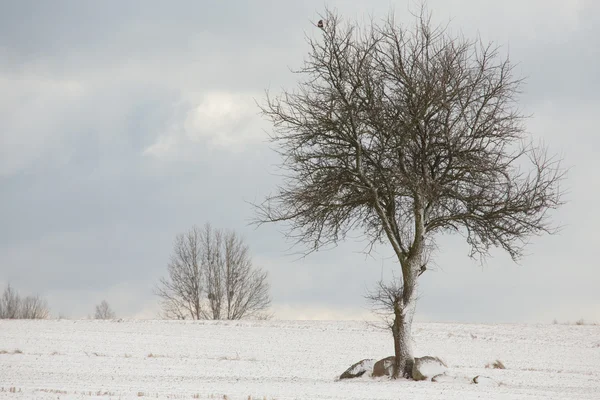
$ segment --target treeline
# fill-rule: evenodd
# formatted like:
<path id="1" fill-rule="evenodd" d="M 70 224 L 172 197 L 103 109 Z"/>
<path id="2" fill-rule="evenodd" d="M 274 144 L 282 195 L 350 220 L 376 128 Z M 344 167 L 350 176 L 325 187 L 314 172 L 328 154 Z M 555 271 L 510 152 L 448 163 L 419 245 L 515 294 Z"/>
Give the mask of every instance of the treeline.
<path id="1" fill-rule="evenodd" d="M 215 229 L 208 223 L 201 227 L 194 226 L 187 232 L 177 235 L 170 260 L 167 265 L 167 275 L 159 280 L 154 292 L 160 299 L 161 312 L 160 317 L 168 319 L 206 319 L 215 320 L 268 319 L 273 316 L 268 310 L 271 303 L 270 288 L 267 271 L 253 264 L 249 247 L 240 235 L 233 231 Z M 0 300 L 0 319 L 47 319 L 51 313 L 48 303 L 37 295 L 23 298 L 9 283 Z M 115 319 L 116 315 L 108 303 L 104 300 L 95 307 L 94 319 Z"/>
<path id="2" fill-rule="evenodd" d="M 37 295 L 33 296 L 27 296 L 23 298 L 9 283 L 0 298 L 0 319 L 47 319 L 50 315 L 50 308 L 46 300 Z M 107 302 L 104 299 L 95 309 L 94 319 L 115 319 L 116 315 Z"/>

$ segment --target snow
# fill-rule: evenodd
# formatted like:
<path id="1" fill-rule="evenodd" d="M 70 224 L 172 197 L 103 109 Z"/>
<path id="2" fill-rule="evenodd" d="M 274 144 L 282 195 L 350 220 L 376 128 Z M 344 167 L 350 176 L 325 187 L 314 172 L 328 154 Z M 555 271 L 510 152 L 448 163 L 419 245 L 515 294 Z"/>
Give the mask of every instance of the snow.
<path id="1" fill-rule="evenodd" d="M 445 373 L 447 368 L 443 365 L 437 360 L 425 359 L 421 359 L 418 363 L 416 362 L 415 364 L 419 373 L 424 377 L 423 379 L 427 378 L 431 378 L 437 375 Z M 412 371 L 415 371 L 414 366 Z"/>
<path id="2" fill-rule="evenodd" d="M 438 356 L 448 364 L 448 373 L 465 379 L 444 379 L 440 382 L 362 378 L 337 381 L 337 377 L 351 365 L 364 358 L 380 359 L 393 354 L 391 335 L 364 322 L 344 321 L 276 321 L 214 322 L 132 320 L 125 321 L 60 320 L 56 321 L 5 321 L 0 321 L 0 399 L 122 399 L 159 398 L 182 399 L 279 399 L 372 399 L 403 398 L 421 400 L 438 398 L 449 399 L 600 399 L 600 326 L 532 325 L 486 325 L 427 323 L 413 325 L 415 356 Z M 472 384 L 469 380 L 478 375 L 489 377 L 500 386 Z M 500 359 L 507 369 L 485 369 L 490 359 Z"/>

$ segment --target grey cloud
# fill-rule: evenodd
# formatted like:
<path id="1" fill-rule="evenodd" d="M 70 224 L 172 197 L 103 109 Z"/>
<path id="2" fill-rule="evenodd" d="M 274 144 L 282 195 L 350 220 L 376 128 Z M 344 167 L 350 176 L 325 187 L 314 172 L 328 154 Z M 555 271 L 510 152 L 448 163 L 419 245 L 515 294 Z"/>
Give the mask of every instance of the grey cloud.
<path id="1" fill-rule="evenodd" d="M 299 66 L 307 49 L 303 35 L 316 35 L 310 23 L 323 8 L 323 2 L 175 2 L 141 1 L 84 3 L 73 1 L 37 2 L 23 1 L 2 5 L 0 25 L 0 121 L 0 283 L 11 282 L 19 289 L 47 294 L 55 310 L 79 317 L 105 297 L 121 313 L 132 316 L 156 306 L 151 287 L 164 272 L 174 236 L 195 224 L 211 221 L 214 225 L 239 230 L 249 241 L 256 262 L 270 271 L 275 304 L 281 309 L 294 307 L 366 310 L 367 304 L 362 296 L 382 275 L 388 278 L 398 269 L 384 245 L 370 258 L 358 253 L 364 246 L 351 240 L 330 251 L 315 253 L 299 261 L 286 251 L 290 245 L 280 234 L 281 226 L 248 227 L 253 214 L 249 202 L 258 201 L 279 182 L 274 165 L 280 161 L 266 141 L 265 125 L 248 99 L 261 96 L 265 88 L 293 87 L 296 77 L 287 68 Z M 436 259 L 438 269 L 423 275 L 419 313 L 422 319 L 474 321 L 546 321 L 571 318 L 600 319 L 600 300 L 593 284 L 599 280 L 594 252 L 600 216 L 594 201 L 600 195 L 594 149 L 600 144 L 594 125 L 598 98 L 598 5 L 592 1 L 574 3 L 541 1 L 492 3 L 469 0 L 430 2 L 440 21 L 455 16 L 451 26 L 508 44 L 512 56 L 528 80 L 523 99 L 526 110 L 535 114 L 529 125 L 533 133 L 564 154 L 568 165 L 572 166 L 567 183 L 571 202 L 556 214 L 556 220 L 566 226 L 559 236 L 534 239 L 529 255 L 519 267 L 497 252 L 483 270 L 469 258 L 461 237 L 442 237 Z M 223 113 L 222 123 L 210 125 L 197 114 L 204 101 L 216 92 L 236 101 L 232 114 Z M 334 1 L 330 4 L 349 17 L 362 16 L 364 12 L 383 17 L 391 5 L 387 1 L 363 2 Z M 172 140 L 170 151 L 159 157 L 146 151 L 163 140 Z M 396 4 L 396 13 L 406 20 L 405 4 Z"/>

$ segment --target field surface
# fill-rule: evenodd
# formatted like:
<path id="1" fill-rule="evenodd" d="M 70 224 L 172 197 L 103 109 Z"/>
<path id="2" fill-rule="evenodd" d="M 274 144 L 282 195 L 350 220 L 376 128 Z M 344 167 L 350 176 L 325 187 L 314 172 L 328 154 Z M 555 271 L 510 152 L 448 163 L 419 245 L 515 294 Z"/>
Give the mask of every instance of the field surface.
<path id="1" fill-rule="evenodd" d="M 145 398 L 200 399 L 472 399 L 600 399 L 600 326 L 532 325 L 486 325 L 427 323 L 414 325 L 416 356 L 435 355 L 445 360 L 454 379 L 442 383 L 364 378 L 337 381 L 336 377 L 353 363 L 364 358 L 382 358 L 392 354 L 392 344 L 388 334 L 364 322 L 282 321 L 255 322 L 129 321 L 60 320 L 56 321 L 0 321 L 0 399 L 141 399 Z M 500 385 L 477 385 L 468 382 L 477 374 L 489 377 Z M 499 358 L 507 369 L 486 369 L 485 365 Z"/>

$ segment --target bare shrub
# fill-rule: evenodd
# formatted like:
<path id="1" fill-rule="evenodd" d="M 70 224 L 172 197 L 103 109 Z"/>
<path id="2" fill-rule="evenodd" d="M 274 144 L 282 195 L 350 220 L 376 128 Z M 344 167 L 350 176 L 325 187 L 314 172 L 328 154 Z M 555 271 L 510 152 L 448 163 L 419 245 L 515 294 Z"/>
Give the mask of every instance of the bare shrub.
<path id="1" fill-rule="evenodd" d="M 96 305 L 94 319 L 99 319 L 104 320 L 113 319 L 117 318 L 115 313 L 111 308 L 109 304 L 104 300 L 97 306 Z"/>
<path id="2" fill-rule="evenodd" d="M 0 350 L 0 354 L 14 354 L 12 355 L 19 354 L 23 354 L 23 353 L 20 349 L 16 349 L 11 352 L 6 350 Z"/>
<path id="3" fill-rule="evenodd" d="M 41 299 L 39 296 L 28 296 L 22 301 L 21 310 L 21 318 L 26 319 L 44 319 L 48 318 L 50 311 L 46 300 Z"/>
<path id="4" fill-rule="evenodd" d="M 28 296 L 22 299 L 16 290 L 13 289 L 9 283 L 0 299 L 0 319 L 45 319 L 50 315 L 50 310 L 46 301 L 37 296 Z"/>
<path id="5" fill-rule="evenodd" d="M 494 362 L 486 364 L 485 367 L 485 368 L 492 369 L 505 369 L 505 365 L 499 360 L 495 360 Z"/>
<path id="6" fill-rule="evenodd" d="M 8 284 L 0 300 L 0 318 L 5 319 L 16 319 L 20 318 L 21 314 L 21 299 L 18 293 Z"/>

